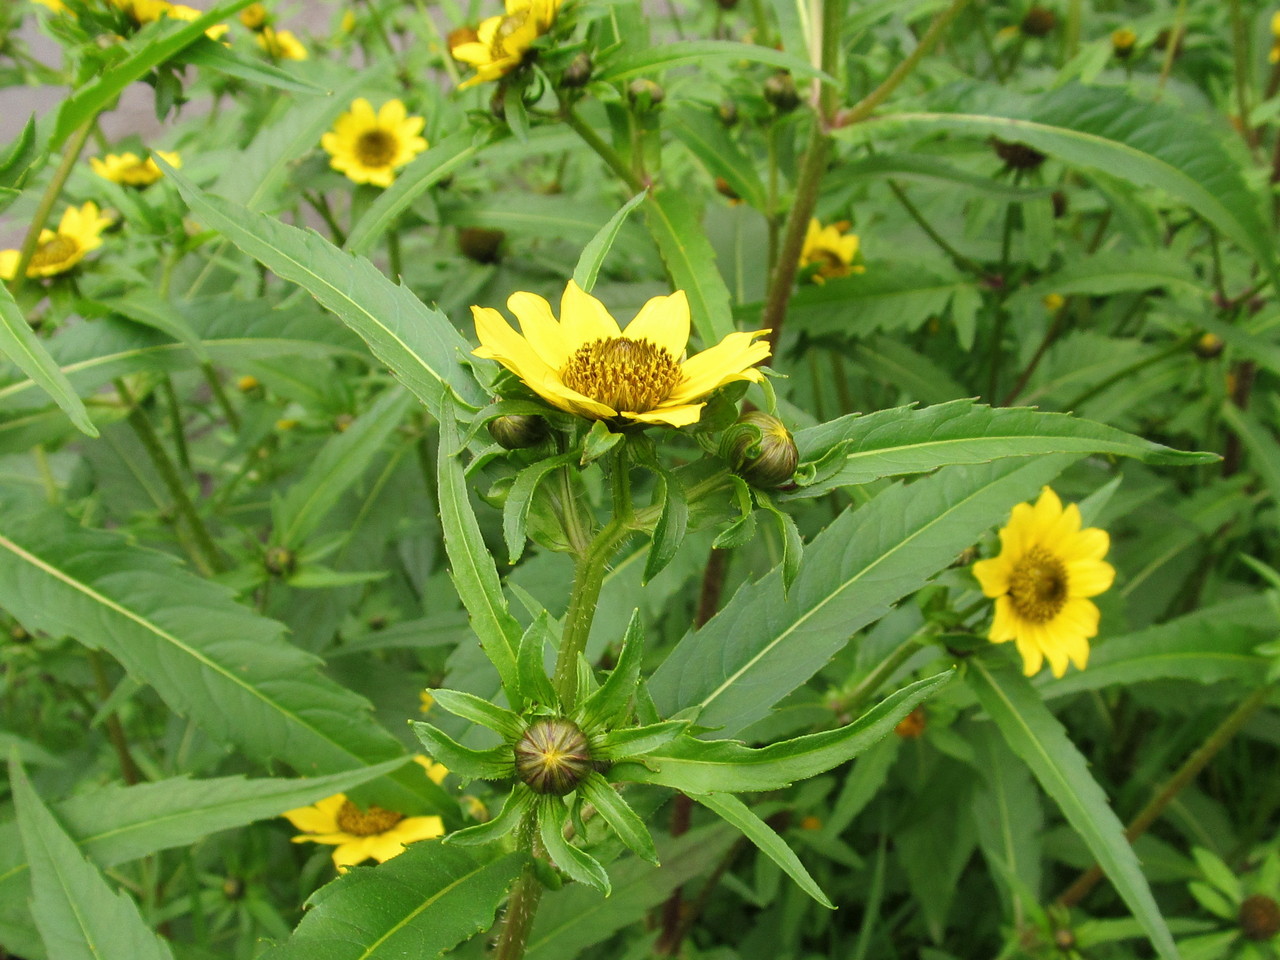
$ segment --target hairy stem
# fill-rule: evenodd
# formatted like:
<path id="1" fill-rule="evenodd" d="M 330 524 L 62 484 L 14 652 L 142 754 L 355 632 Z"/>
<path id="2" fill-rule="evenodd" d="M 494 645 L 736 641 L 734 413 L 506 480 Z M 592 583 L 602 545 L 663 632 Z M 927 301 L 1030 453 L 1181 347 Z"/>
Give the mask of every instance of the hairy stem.
<path id="1" fill-rule="evenodd" d="M 526 815 L 519 832 L 518 847 L 529 852 L 530 860 L 523 869 L 508 900 L 501 933 L 494 954 L 494 960 L 520 960 L 524 955 L 529 935 L 542 895 L 542 885 L 537 876 L 534 860 L 537 856 L 537 815 L 531 812 Z"/>

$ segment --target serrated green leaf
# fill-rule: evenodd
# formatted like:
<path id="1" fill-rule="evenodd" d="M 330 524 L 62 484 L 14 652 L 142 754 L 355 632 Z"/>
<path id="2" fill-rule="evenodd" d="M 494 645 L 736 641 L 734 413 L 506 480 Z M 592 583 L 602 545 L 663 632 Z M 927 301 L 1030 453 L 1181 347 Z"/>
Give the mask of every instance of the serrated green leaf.
<path id="1" fill-rule="evenodd" d="M 549 707 L 558 706 L 559 699 L 546 672 L 545 651 L 549 641 L 554 648 L 555 642 L 551 629 L 550 616 L 546 610 L 541 610 L 519 640 L 518 655 L 518 674 L 522 697 L 526 703 Z"/>
<path id="2" fill-rule="evenodd" d="M 47 393 L 64 411 L 80 431 L 92 437 L 98 436 L 98 431 L 89 418 L 83 402 L 59 367 L 50 356 L 20 311 L 8 288 L 4 287 L 0 292 L 0 352 L 5 355 Z"/>
<path id="3" fill-rule="evenodd" d="M 489 821 L 448 834 L 445 838 L 446 844 L 477 845 L 493 842 L 507 835 L 517 828 L 526 815 L 534 806 L 538 797 L 522 783 L 517 783 L 507 797 L 499 814 Z"/>
<path id="4" fill-rule="evenodd" d="M 19 764 L 10 761 L 10 778 L 24 850 L 31 864 L 32 886 L 32 911 L 48 954 L 61 960 L 173 960 L 168 945 L 145 925 L 135 903 L 124 894 L 112 890 L 96 867 L 89 863 L 42 803 Z"/>
<path id="5" fill-rule="evenodd" d="M 685 540 L 689 516 L 689 506 L 683 487 L 677 475 L 661 467 L 655 459 L 655 465 L 659 467 L 658 481 L 655 487 L 655 503 L 661 502 L 662 506 L 658 521 L 654 528 L 642 578 L 642 584 L 646 584 L 661 572 L 670 563 Z"/>
<path id="6" fill-rule="evenodd" d="M 306 915 L 289 940 L 259 955 L 261 960 L 390 960 L 410 957 L 433 960 L 465 940 L 488 929 L 504 896 L 521 872 L 528 857 L 516 852 L 492 860 L 480 850 L 448 846 L 436 841 L 422 841 L 408 846 L 403 853 L 374 868 L 358 866 L 312 895 Z"/>
<path id="7" fill-rule="evenodd" d="M 553 796 L 543 797 L 539 809 L 539 829 L 541 838 L 549 856 L 556 865 L 573 879 L 597 889 L 607 896 L 610 892 L 610 879 L 603 866 L 590 855 L 576 847 L 563 836 L 568 820 L 568 813 L 561 798 Z"/>
<path id="8" fill-rule="evenodd" d="M 524 733 L 525 725 L 518 715 L 513 712 L 474 695 L 459 691 L 440 689 L 433 689 L 429 691 L 436 702 L 444 709 L 454 715 L 482 725 L 499 733 L 507 740 L 514 741 Z"/>
<path id="9" fill-rule="evenodd" d="M 581 727 L 589 732 L 601 727 L 608 729 L 616 726 L 626 717 L 639 682 L 644 646 L 643 626 L 638 610 L 633 610 L 621 643 L 621 649 L 614 669 L 604 683 L 581 704 L 577 712 L 577 720 Z"/>
<path id="10" fill-rule="evenodd" d="M 689 204 L 686 195 L 667 190 L 655 190 L 649 194 L 645 209 L 648 229 L 658 247 L 676 288 L 684 290 L 688 298 L 694 327 L 705 348 L 713 346 L 735 330 L 729 292 L 715 261 L 715 253 L 705 235 L 695 208 Z"/>
<path id="11" fill-rule="evenodd" d="M 630 758 L 645 755 L 672 742 L 687 728 L 687 720 L 670 720 L 647 724 L 637 727 L 610 730 L 600 735 L 595 741 L 596 750 L 603 759 Z"/>
<path id="12" fill-rule="evenodd" d="M 579 459 L 576 451 L 572 451 L 539 460 L 521 470 L 510 487 L 503 510 L 503 530 L 510 563 L 515 564 L 523 553 L 526 543 L 526 528 L 530 509 L 539 484 L 554 470 L 571 465 Z"/>
<path id="13" fill-rule="evenodd" d="M 835 906 L 818 886 L 794 852 L 778 834 L 737 798 L 727 793 L 693 794 L 694 800 L 711 810 L 739 830 L 759 849 L 779 866 L 801 889 L 823 907 L 834 910 Z"/>
<path id="14" fill-rule="evenodd" d="M 738 591 L 720 613 L 700 629 L 685 636 L 654 675 L 648 687 L 664 715 L 671 716 L 692 707 L 699 711 L 698 722 L 730 736 L 767 714 L 770 707 L 826 663 L 853 633 L 882 616 L 891 604 L 915 590 L 1006 516 L 1013 503 L 1031 498 L 1077 456 L 1063 455 L 974 466 L 952 466 L 911 484 L 890 487 L 860 509 L 848 510 L 806 546 L 806 561 L 790 593 L 783 597 L 780 569 Z"/>
<path id="15" fill-rule="evenodd" d="M 228 589 L 188 573 L 168 556 L 129 545 L 117 535 L 82 528 L 61 512 L 24 497 L 2 491 L 0 495 L 0 604 L 27 625 L 55 636 L 71 636 L 86 645 L 107 650 L 137 680 L 150 684 L 174 711 L 192 717 L 213 739 L 236 744 L 247 754 L 262 761 L 282 759 L 302 773 L 336 772 L 404 755 L 403 746 L 374 721 L 366 701 L 320 674 L 318 660 L 284 641 L 283 626 L 236 604 Z M 402 805 L 421 801 L 420 778 L 401 772 L 385 785 Z"/>
<path id="16" fill-rule="evenodd" d="M 485 750 L 475 750 L 462 746 L 431 724 L 419 721 L 411 721 L 411 727 L 432 758 L 446 766 L 450 771 L 468 779 L 501 780 L 514 776 L 514 757 L 510 743 Z"/>
<path id="17" fill-rule="evenodd" d="M 1183 465 L 1210 463 L 1220 458 L 1215 454 L 1175 450 L 1105 425 L 1067 415 L 1022 408 L 990 407 L 962 399 L 918 409 L 902 407 L 866 415 L 853 414 L 797 432 L 795 438 L 803 463 L 824 460 L 823 470 L 794 496 L 818 496 L 842 485 L 864 483 L 883 477 L 928 472 L 945 465 L 986 462 L 1005 457 L 1071 453 L 1085 454 L 1096 453 L 1132 457 L 1154 464 Z"/>
<path id="18" fill-rule="evenodd" d="M 373 352 L 439 419 L 442 407 L 452 395 L 475 408 L 487 402 L 462 360 L 471 348 L 440 312 L 427 307 L 405 287 L 391 281 L 368 261 L 338 249 L 314 231 L 297 229 L 240 205 L 202 192 L 159 157 L 156 161 L 175 184 L 197 218 L 219 232 L 282 279 L 300 285 L 362 337 Z"/>
<path id="19" fill-rule="evenodd" d="M 584 248 L 573 273 L 573 280 L 583 291 L 591 293 L 604 260 L 617 237 L 618 233 L 628 216 L 646 197 L 648 191 L 642 191 L 626 202 L 587 244 Z"/>
<path id="20" fill-rule="evenodd" d="M 592 772 L 579 786 L 585 800 L 593 804 L 599 814 L 617 834 L 626 846 L 643 859 L 658 867 L 657 852 L 652 838 L 643 821 L 599 773 Z"/>
<path id="21" fill-rule="evenodd" d="M 1075 831 L 1079 834 L 1162 958 L 1177 959 L 1178 951 L 1120 823 L 1101 788 L 1095 782 L 1084 759 L 1027 680 L 1011 668 L 994 668 L 980 658 L 973 658 L 966 680 L 1015 753 L 1028 765 L 1046 792 L 1054 799 Z"/>
<path id="22" fill-rule="evenodd" d="M 782 789 L 848 761 L 888 734 L 903 717 L 952 678 L 951 670 L 916 682 L 892 694 L 854 722 L 839 728 L 754 749 L 732 740 L 700 740 L 687 735 L 636 762 L 617 764 L 609 771 L 611 779 L 653 783 L 696 794 L 754 792 Z"/>

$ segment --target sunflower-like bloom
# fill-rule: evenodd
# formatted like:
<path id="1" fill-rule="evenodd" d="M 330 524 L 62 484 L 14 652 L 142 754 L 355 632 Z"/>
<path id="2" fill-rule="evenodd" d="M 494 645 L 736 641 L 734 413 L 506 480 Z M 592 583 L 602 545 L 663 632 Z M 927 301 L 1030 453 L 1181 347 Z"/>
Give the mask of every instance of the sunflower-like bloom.
<path id="1" fill-rule="evenodd" d="M 294 842 L 309 842 L 334 845 L 332 859 L 340 871 L 371 858 L 381 863 L 400 854 L 407 844 L 444 835 L 444 825 L 440 816 L 407 817 L 400 813 L 372 805 L 363 811 L 343 794 L 337 794 L 313 805 L 288 811 L 283 814 L 302 833 L 292 838 Z"/>
<path id="2" fill-rule="evenodd" d="M 475 39 L 450 45 L 454 58 L 474 67 L 477 73 L 462 83 L 459 88 L 464 89 L 480 83 L 499 79 L 519 67 L 536 39 L 548 31 L 554 22 L 562 0 L 506 0 L 506 15 L 489 18 L 481 22 L 475 32 Z"/>
<path id="3" fill-rule="evenodd" d="M 389 100 L 376 113 L 367 99 L 359 98 L 352 102 L 350 111 L 339 116 L 332 131 L 325 133 L 320 143 L 331 156 L 330 165 L 356 183 L 367 183 L 382 187 L 389 187 L 394 180 L 395 170 L 411 161 L 417 154 L 427 149 L 427 141 L 419 135 L 425 124 L 425 118 L 407 115 L 403 102 L 397 99 Z"/>
<path id="4" fill-rule="evenodd" d="M 498 361 L 553 406 L 582 417 L 601 420 L 627 420 L 681 427 L 697 422 L 704 404 L 696 401 L 722 386 L 736 380 L 760 381 L 764 375 L 754 366 L 770 355 L 768 344 L 752 342 L 769 331 L 733 332 L 718 344 L 682 361 L 690 333 L 690 309 L 684 291 L 650 299 L 623 332 L 603 304 L 570 280 L 563 295 L 557 321 L 547 300 L 528 292 L 515 292 L 506 303 L 518 320 L 523 334 L 517 333 L 495 308 L 472 306 L 480 346 L 473 354 Z"/>
<path id="5" fill-rule="evenodd" d="M 997 643 L 1015 641 L 1028 677 L 1038 673 L 1046 657 L 1056 678 L 1064 675 L 1069 660 L 1083 670 L 1089 657 L 1088 640 L 1098 633 L 1099 609 L 1088 599 L 1109 589 L 1114 580 L 1115 568 L 1102 560 L 1109 548 L 1109 535 L 1100 528 L 1081 529 L 1081 515 L 1075 503 L 1064 508 L 1057 494 L 1046 486 L 1036 504 L 1023 503 L 1014 507 L 1009 523 L 999 532 L 1002 548 L 998 557 L 977 562 L 972 569 L 985 595 L 995 599 L 995 613 L 988 639 Z"/>
<path id="6" fill-rule="evenodd" d="M 36 250 L 26 270 L 26 276 L 31 278 L 52 276 L 69 271 L 89 252 L 102 245 L 101 232 L 111 223 L 110 219 L 102 216 L 96 204 L 87 201 L 82 207 L 67 207 L 56 230 L 45 229 L 41 232 Z M 19 250 L 0 250 L 0 279 L 11 280 L 15 274 L 20 254 Z"/>
<path id="7" fill-rule="evenodd" d="M 111 182 L 126 186 L 141 187 L 149 186 L 159 180 L 163 174 L 153 158 L 154 154 L 160 156 L 173 168 L 181 168 L 181 158 L 176 152 L 154 151 L 153 156 L 148 156 L 145 160 L 130 151 L 119 155 L 109 154 L 102 158 L 90 158 L 90 164 L 95 173 Z"/>
<path id="8" fill-rule="evenodd" d="M 308 59 L 309 55 L 305 47 L 290 30 L 279 30 L 269 27 L 263 27 L 257 34 L 257 43 L 268 55 L 277 60 L 302 61 Z"/>
<path id="9" fill-rule="evenodd" d="M 866 268 L 852 264 L 858 253 L 860 243 L 858 235 L 847 233 L 850 224 L 843 221 L 824 226 L 815 218 L 810 220 L 803 245 L 799 265 L 802 270 L 816 264 L 816 269 L 809 279 L 820 285 L 825 283 L 826 279 L 844 277 L 854 272 L 862 273 Z"/>

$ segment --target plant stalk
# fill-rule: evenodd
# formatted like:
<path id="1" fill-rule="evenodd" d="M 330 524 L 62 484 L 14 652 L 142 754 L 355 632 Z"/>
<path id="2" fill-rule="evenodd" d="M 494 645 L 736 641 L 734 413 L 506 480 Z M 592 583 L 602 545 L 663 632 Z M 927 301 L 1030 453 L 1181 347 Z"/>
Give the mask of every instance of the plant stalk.
<path id="1" fill-rule="evenodd" d="M 529 852 L 530 860 L 523 869 L 508 900 L 501 933 L 494 954 L 494 960 L 520 960 L 524 955 L 530 931 L 541 899 L 543 887 L 537 876 L 534 860 L 537 856 L 537 813 L 529 812 L 525 817 L 520 829 L 518 847 Z"/>

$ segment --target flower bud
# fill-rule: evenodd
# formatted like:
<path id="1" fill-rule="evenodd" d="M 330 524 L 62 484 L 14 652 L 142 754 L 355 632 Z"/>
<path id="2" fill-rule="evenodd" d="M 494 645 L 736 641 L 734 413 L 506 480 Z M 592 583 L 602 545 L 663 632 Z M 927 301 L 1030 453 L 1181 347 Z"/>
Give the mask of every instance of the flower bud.
<path id="1" fill-rule="evenodd" d="M 578 54 L 565 70 L 562 76 L 562 85 L 569 88 L 582 88 L 590 81 L 593 70 L 593 63 L 589 54 L 583 52 Z"/>
<path id="2" fill-rule="evenodd" d="M 593 769 L 591 753 L 586 738 L 577 725 L 568 720 L 560 718 L 539 721 L 528 727 L 514 746 L 516 772 L 519 779 L 537 793 L 563 796 L 573 791 Z"/>
<path id="3" fill-rule="evenodd" d="M 239 377 L 236 383 L 237 389 L 243 393 L 249 393 L 257 390 L 260 386 L 260 381 L 255 377 L 251 375 L 244 375 Z"/>
<path id="4" fill-rule="evenodd" d="M 9 630 L 9 635 L 12 642 L 16 644 L 25 644 L 30 642 L 32 638 L 30 633 L 20 624 L 16 624 Z"/>
<path id="5" fill-rule="evenodd" d="M 791 74 L 784 71 L 779 71 L 768 78 L 765 82 L 763 90 L 764 99 L 774 107 L 779 113 L 784 114 L 794 111 L 800 105 L 800 97 Z"/>
<path id="6" fill-rule="evenodd" d="M 262 2 L 254 2 L 239 12 L 239 18 L 242 24 L 247 28 L 254 31 L 262 30 L 269 22 L 269 13 Z"/>
<path id="7" fill-rule="evenodd" d="M 717 116 L 721 123 L 727 127 L 734 126 L 738 121 L 739 117 L 737 104 L 734 101 L 726 99 L 720 103 L 717 109 Z"/>
<path id="8" fill-rule="evenodd" d="M 501 246 L 506 236 L 503 231 L 479 227 L 468 227 L 460 230 L 458 234 L 458 248 L 463 255 L 478 263 L 485 264 L 497 263 L 501 258 Z"/>
<path id="9" fill-rule="evenodd" d="M 1246 938 L 1255 941 L 1267 941 L 1280 932 L 1280 907 L 1274 899 L 1263 894 L 1253 894 L 1243 901 L 1239 909 L 1238 919 L 1239 925 Z"/>
<path id="10" fill-rule="evenodd" d="M 1225 347 L 1223 340 L 1214 334 L 1206 332 L 1192 345 L 1193 352 L 1200 358 L 1206 360 L 1213 359 L 1221 355 Z"/>
<path id="11" fill-rule="evenodd" d="M 721 436 L 720 453 L 734 472 L 753 485 L 764 488 L 774 488 L 790 482 L 799 462 L 798 450 L 790 433 L 780 420 L 761 411 L 751 411 L 743 415 Z"/>
<path id="12" fill-rule="evenodd" d="M 1063 190 L 1055 190 L 1051 195 L 1051 200 L 1054 219 L 1060 219 L 1066 215 L 1069 211 L 1069 201 L 1068 196 Z"/>
<path id="13" fill-rule="evenodd" d="M 1043 37 L 1052 32 L 1056 25 L 1056 15 L 1049 9 L 1037 6 L 1033 6 L 1028 10 L 1020 24 L 1020 31 L 1027 36 L 1034 37 Z"/>
<path id="14" fill-rule="evenodd" d="M 1121 28 L 1114 31 L 1111 35 L 1111 41 L 1113 53 L 1118 59 L 1125 60 L 1129 59 L 1134 52 L 1137 39 L 1137 34 L 1130 28 Z"/>
<path id="15" fill-rule="evenodd" d="M 924 709 L 918 706 L 914 709 L 895 726 L 894 731 L 897 736 L 902 739 L 917 739 L 924 734 L 927 724 L 927 719 Z"/>
<path id="16" fill-rule="evenodd" d="M 647 111 L 656 107 L 665 99 L 665 91 L 659 84 L 646 78 L 638 78 L 630 83 L 627 88 L 627 95 L 632 104 L 640 111 Z"/>
<path id="17" fill-rule="evenodd" d="M 274 576 L 284 577 L 293 573 L 296 568 L 296 557 L 293 552 L 283 546 L 275 546 L 268 549 L 264 558 L 264 565 L 267 571 Z"/>
<path id="18" fill-rule="evenodd" d="M 487 424 L 488 431 L 495 441 L 505 449 L 514 450 L 537 446 L 548 436 L 547 420 L 535 415 L 508 415 L 494 419 Z"/>
<path id="19" fill-rule="evenodd" d="M 1031 170 L 1040 166 L 1046 159 L 1045 154 L 1023 143 L 1009 142 L 993 137 L 992 143 L 995 153 L 1010 168 L 1017 170 Z"/>

